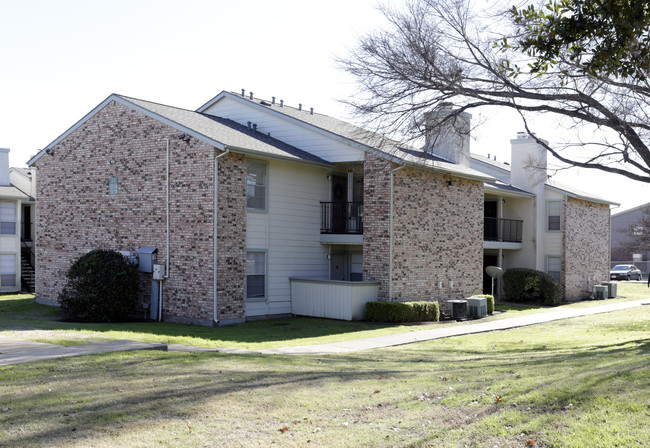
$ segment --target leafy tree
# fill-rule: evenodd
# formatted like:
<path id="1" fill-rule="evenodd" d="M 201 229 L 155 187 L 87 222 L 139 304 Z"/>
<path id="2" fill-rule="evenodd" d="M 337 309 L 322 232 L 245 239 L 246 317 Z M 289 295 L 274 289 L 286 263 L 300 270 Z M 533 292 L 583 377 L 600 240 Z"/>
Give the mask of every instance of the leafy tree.
<path id="1" fill-rule="evenodd" d="M 351 54 L 340 61 L 345 69 L 356 77 L 361 92 L 349 102 L 360 116 L 384 132 L 395 132 L 408 139 L 420 139 L 426 127 L 443 129 L 439 125 L 454 121 L 465 111 L 490 107 L 503 107 L 516 110 L 522 118 L 525 129 L 556 158 L 570 165 L 616 173 L 637 181 L 650 182 L 650 86 L 646 80 L 648 53 L 646 45 L 648 13 L 647 5 L 641 8 L 640 20 L 632 21 L 638 8 L 631 2 L 597 0 L 549 0 L 541 7 L 499 8 L 470 0 L 409 0 L 405 6 L 381 8 L 388 21 L 388 27 L 363 36 Z M 548 145 L 541 137 L 550 132 L 533 120 L 539 113 L 555 117 L 559 124 L 573 130 L 574 140 Z M 430 114 L 436 110 L 448 109 L 450 103 L 456 106 L 450 114 Z M 622 27 L 627 17 L 631 21 Z"/>
<path id="2" fill-rule="evenodd" d="M 635 79 L 639 81 L 645 81 L 650 67 L 650 3 L 646 1 L 631 0 L 552 0 L 537 9 L 532 4 L 524 8 L 511 7 L 510 15 L 515 24 L 519 26 L 517 49 L 525 52 L 535 58 L 530 67 L 532 73 L 546 72 L 561 61 L 569 61 L 578 71 L 597 77 L 601 75 Z M 503 45 L 507 46 L 507 40 L 503 40 Z"/>

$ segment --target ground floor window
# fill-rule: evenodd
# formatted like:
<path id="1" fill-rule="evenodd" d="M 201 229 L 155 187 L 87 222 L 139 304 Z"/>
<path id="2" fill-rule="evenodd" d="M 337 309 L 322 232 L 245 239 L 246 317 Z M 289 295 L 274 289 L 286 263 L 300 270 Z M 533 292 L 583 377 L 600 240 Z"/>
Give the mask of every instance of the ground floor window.
<path id="1" fill-rule="evenodd" d="M 266 276 L 266 252 L 262 251 L 247 251 L 246 256 L 246 297 L 251 299 L 258 298 L 263 298 L 267 295 L 265 294 Z"/>
<path id="2" fill-rule="evenodd" d="M 552 277 L 559 282 L 561 282 L 561 267 L 562 269 L 561 257 L 553 256 L 547 256 L 547 273 Z"/>
<path id="3" fill-rule="evenodd" d="M 0 256 L 0 286 L 4 287 L 9 286 L 16 286 L 16 255 L 12 254 L 5 254 Z"/>

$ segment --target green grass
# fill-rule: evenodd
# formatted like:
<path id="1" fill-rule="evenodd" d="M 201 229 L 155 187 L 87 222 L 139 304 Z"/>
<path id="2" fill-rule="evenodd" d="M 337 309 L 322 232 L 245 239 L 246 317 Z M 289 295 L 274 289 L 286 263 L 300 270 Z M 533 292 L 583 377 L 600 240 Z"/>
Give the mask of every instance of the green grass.
<path id="1" fill-rule="evenodd" d="M 288 356 L 250 354 L 135 352 L 88 356 L 0 367 L 0 446 L 131 447 L 169 446 L 182 447 L 250 446 L 393 447 L 650 447 L 650 305 L 629 310 L 565 320 L 506 331 L 464 336 L 371 351 L 331 356 Z"/>
<path id="2" fill-rule="evenodd" d="M 59 308 L 36 304 L 30 295 L 0 296 L 0 335 L 63 345 L 79 345 L 107 340 L 124 339 L 148 342 L 189 345 L 207 347 L 225 347 L 255 350 L 288 346 L 323 344 L 420 330 L 442 325 L 466 325 L 477 321 L 459 323 L 435 323 L 423 325 L 395 325 L 360 322 L 349 322 L 312 318 L 297 318 L 256 321 L 229 327 L 202 327 L 172 323 L 140 322 L 102 324 L 65 322 Z M 495 320 L 552 311 L 558 308 L 545 308 L 496 304 L 498 313 L 480 321 Z M 650 297 L 650 293 L 645 284 L 624 282 L 619 284 L 619 301 L 633 300 Z M 588 301 L 565 305 L 570 308 L 594 306 L 614 302 L 609 301 Z"/>

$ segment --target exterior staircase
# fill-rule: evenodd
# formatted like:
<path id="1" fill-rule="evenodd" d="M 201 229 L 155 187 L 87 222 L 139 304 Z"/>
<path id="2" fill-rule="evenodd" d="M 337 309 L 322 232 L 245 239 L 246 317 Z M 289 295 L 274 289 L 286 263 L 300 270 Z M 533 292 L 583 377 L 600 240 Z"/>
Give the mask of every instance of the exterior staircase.
<path id="1" fill-rule="evenodd" d="M 22 288 L 27 291 L 31 293 L 35 292 L 35 270 L 31 262 L 31 250 L 21 250 L 21 280 Z"/>

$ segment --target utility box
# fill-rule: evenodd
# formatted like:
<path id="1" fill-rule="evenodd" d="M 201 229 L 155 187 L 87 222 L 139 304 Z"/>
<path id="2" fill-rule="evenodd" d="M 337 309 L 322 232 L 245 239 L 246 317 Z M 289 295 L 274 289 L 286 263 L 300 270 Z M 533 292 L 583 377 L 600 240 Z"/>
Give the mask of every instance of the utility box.
<path id="1" fill-rule="evenodd" d="M 606 281 L 607 282 L 602 282 L 602 285 L 608 287 L 608 298 L 616 298 L 617 294 L 617 284 L 616 282 L 612 282 Z"/>
<path id="2" fill-rule="evenodd" d="M 138 269 L 140 272 L 151 273 L 153 272 L 153 267 L 157 260 L 157 248 L 153 247 L 141 247 L 136 250 L 136 254 L 138 258 Z"/>
<path id="3" fill-rule="evenodd" d="M 153 280 L 164 280 L 165 272 L 165 265 L 159 264 L 154 264 L 153 267 Z"/>
<path id="4" fill-rule="evenodd" d="M 467 300 L 469 316 L 473 318 L 481 318 L 487 316 L 487 298 L 483 297 L 472 297 L 465 299 Z"/>

